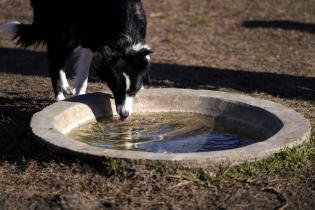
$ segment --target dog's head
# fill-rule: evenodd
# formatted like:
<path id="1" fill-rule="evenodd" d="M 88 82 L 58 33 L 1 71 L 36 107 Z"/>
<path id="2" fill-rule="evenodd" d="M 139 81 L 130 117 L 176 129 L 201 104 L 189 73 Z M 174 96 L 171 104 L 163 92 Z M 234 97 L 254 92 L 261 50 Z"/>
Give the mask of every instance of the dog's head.
<path id="1" fill-rule="evenodd" d="M 120 117 L 124 119 L 128 118 L 132 111 L 133 99 L 138 92 L 143 86 L 144 80 L 148 77 L 148 73 L 150 64 L 150 55 L 152 51 L 149 46 L 145 44 L 139 43 L 127 48 L 123 50 L 114 49 L 108 46 L 106 46 L 100 50 L 98 52 L 93 62 L 93 65 L 97 72 L 100 78 L 107 83 L 114 96 L 116 105 L 116 110 Z"/>

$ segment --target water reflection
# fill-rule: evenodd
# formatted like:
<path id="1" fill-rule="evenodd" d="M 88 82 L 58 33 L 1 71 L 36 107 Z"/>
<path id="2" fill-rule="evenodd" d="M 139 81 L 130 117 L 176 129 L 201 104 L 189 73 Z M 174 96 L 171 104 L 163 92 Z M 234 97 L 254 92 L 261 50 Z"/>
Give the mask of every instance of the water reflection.
<path id="1" fill-rule="evenodd" d="M 176 113 L 161 113 L 137 115 L 134 114 L 127 123 L 119 122 L 115 117 L 103 119 L 97 123 L 93 124 L 84 125 L 73 131 L 69 136 L 73 138 L 96 147 L 111 148 L 125 150 L 129 150 L 144 151 L 160 153 L 175 153 L 198 152 L 221 150 L 230 149 L 244 146 L 255 143 L 261 139 L 243 133 L 239 131 L 233 126 L 223 125 L 217 122 L 214 118 L 200 114 L 184 113 Z"/>

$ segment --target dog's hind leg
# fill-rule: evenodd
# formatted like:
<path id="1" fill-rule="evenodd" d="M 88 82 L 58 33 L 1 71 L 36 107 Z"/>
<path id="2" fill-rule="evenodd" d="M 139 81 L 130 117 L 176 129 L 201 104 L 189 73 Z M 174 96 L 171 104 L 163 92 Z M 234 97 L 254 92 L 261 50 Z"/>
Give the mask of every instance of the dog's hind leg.
<path id="1" fill-rule="evenodd" d="M 67 58 L 71 53 L 72 49 L 70 49 L 59 47 L 55 47 L 58 46 L 57 44 L 47 43 L 48 54 L 49 60 L 49 70 L 52 84 L 55 96 L 56 101 L 64 100 L 65 99 L 64 94 L 64 92 L 70 91 L 70 87 L 66 78 L 65 72 L 63 70 L 64 65 Z"/>
<path id="2" fill-rule="evenodd" d="M 81 48 L 79 52 L 79 56 L 78 60 L 76 64 L 75 75 L 76 73 L 75 80 L 75 89 L 76 95 L 81 95 L 86 93 L 87 85 L 88 81 L 89 69 L 92 61 L 93 55 L 92 51 L 90 49 L 86 48 Z"/>
<path id="3" fill-rule="evenodd" d="M 50 59 L 49 68 L 51 80 L 53 88 L 56 101 L 60 101 L 65 99 L 65 97 L 63 93 L 63 91 L 61 87 L 61 82 L 59 72 L 60 72 L 62 68 L 62 64 L 61 64 L 55 59 L 50 56 L 49 55 Z"/>

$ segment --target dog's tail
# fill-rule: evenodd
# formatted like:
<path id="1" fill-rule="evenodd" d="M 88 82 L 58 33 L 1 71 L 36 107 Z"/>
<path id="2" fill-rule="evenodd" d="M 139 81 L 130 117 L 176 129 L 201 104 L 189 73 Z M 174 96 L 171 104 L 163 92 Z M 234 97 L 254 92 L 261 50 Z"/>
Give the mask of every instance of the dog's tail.
<path id="1" fill-rule="evenodd" d="M 7 34 L 17 41 L 17 44 L 21 45 L 23 47 L 35 46 L 35 47 L 43 42 L 44 40 L 40 32 L 34 25 L 22 24 L 20 22 L 16 21 L 12 21 L 1 26 L 0 31 L 1 31 Z"/>

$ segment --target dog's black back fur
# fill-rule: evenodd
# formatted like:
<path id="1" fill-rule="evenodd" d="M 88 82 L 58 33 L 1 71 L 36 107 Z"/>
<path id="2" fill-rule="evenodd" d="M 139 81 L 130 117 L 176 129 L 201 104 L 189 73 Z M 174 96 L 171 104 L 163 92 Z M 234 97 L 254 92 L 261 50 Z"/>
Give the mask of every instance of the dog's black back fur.
<path id="1" fill-rule="evenodd" d="M 146 34 L 146 18 L 140 0 L 50 0 L 31 0 L 34 16 L 32 25 L 21 25 L 16 36 L 20 44 L 26 47 L 40 43 L 57 42 L 61 42 L 69 47 L 75 47 L 79 45 L 94 50 L 101 46 L 108 45 L 114 45 L 114 47 L 121 47 L 127 44 L 123 42 L 135 42 L 133 43 L 143 42 Z"/>

